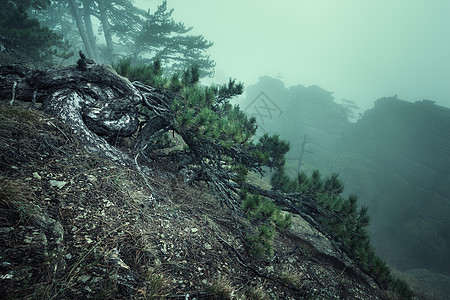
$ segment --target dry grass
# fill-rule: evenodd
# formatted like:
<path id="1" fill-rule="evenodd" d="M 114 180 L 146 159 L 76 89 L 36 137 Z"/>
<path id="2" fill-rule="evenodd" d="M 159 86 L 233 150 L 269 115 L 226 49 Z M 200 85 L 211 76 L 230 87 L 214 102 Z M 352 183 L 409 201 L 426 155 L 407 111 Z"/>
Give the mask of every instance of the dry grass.
<path id="1" fill-rule="evenodd" d="M 180 298 L 188 294 L 208 299 L 263 299 L 274 294 L 281 299 L 298 299 L 321 287 L 323 278 L 335 273 L 333 263 L 324 256 L 317 256 L 314 250 L 307 257 L 299 251 L 299 244 L 283 234 L 279 235 L 275 249 L 279 261 L 258 260 L 245 251 L 245 235 L 249 226 L 240 213 L 220 204 L 219 196 L 205 184 L 186 185 L 177 171 L 179 167 L 165 160 L 139 161 L 153 172 L 146 178 L 153 190 L 150 190 L 137 170 L 122 167 L 88 153 L 64 124 L 44 114 L 12 106 L 0 105 L 0 228 L 8 228 L 0 236 L 0 254 L 2 262 L 0 275 L 12 276 L 0 288 L 0 294 L 13 299 L 27 298 L 46 299 L 84 299 L 95 295 L 101 299 L 149 299 Z M 293 270 L 303 268 L 311 280 L 306 290 L 296 289 L 295 272 L 286 273 L 288 265 Z M 60 188 L 50 186 L 50 180 L 63 181 L 67 184 Z M 303 259 L 287 260 L 294 254 Z M 273 271 L 267 272 L 265 267 L 272 267 Z M 371 289 L 363 291 L 368 295 L 372 293 Z M 350 283 L 353 278 L 344 274 Z"/>

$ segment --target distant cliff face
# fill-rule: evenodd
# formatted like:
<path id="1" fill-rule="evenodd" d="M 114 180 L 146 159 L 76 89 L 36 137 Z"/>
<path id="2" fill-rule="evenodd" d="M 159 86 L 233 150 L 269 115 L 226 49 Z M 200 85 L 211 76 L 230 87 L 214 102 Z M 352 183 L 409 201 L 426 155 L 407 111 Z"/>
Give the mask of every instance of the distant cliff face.
<path id="1" fill-rule="evenodd" d="M 279 134 L 291 143 L 291 150 L 288 154 L 287 169 L 291 176 L 299 170 L 298 161 L 305 135 L 307 135 L 301 169 L 308 172 L 315 168 L 326 174 L 337 172 L 345 183 L 345 193 L 357 193 L 361 203 L 368 206 L 371 217 L 371 234 L 373 243 L 380 255 L 392 265 L 404 269 L 427 268 L 450 274 L 450 109 L 439 106 L 428 100 L 412 103 L 394 98 L 383 98 L 375 101 L 375 107 L 367 111 L 356 124 L 348 122 L 345 110 L 333 100 L 332 94 L 317 86 L 306 87 L 301 85 L 287 88 L 281 80 L 262 76 L 258 83 L 247 88 L 246 98 L 241 106 L 249 115 L 256 117 L 260 133 Z"/>
<path id="2" fill-rule="evenodd" d="M 282 81 L 266 76 L 260 78 L 259 82 L 247 88 L 246 98 L 241 106 L 248 115 L 256 117 L 259 134 L 267 133 L 279 135 L 290 142 L 291 150 L 288 155 L 287 168 L 291 173 L 296 171 L 299 158 L 305 135 L 307 136 L 305 147 L 306 152 L 301 161 L 311 166 L 316 164 L 315 160 L 321 152 L 339 139 L 343 131 L 348 125 L 345 109 L 334 101 L 331 93 L 315 85 L 307 87 L 300 85 L 286 87 Z"/>
<path id="3" fill-rule="evenodd" d="M 373 241 L 381 256 L 394 265 L 404 268 L 415 268 L 419 267 L 435 269 L 450 274 L 450 109 L 436 105 L 431 101 L 426 100 L 414 103 L 403 101 L 396 98 L 383 98 L 375 101 L 375 107 L 367 111 L 357 124 L 348 129 L 338 144 L 341 151 L 355 151 L 362 159 L 358 162 L 371 172 L 365 186 L 360 186 L 358 192 L 365 204 L 369 206 L 372 219 Z M 346 176 L 349 184 L 355 186 L 351 177 Z"/>

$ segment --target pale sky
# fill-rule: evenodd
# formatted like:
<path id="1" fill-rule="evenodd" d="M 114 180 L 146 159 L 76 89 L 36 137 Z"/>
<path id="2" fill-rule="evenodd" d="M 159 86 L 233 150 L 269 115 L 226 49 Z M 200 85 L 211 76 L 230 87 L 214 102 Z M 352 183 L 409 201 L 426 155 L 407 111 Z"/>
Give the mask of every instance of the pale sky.
<path id="1" fill-rule="evenodd" d="M 397 95 L 401 99 L 412 101 L 431 99 L 442 105 L 450 107 L 450 0 L 240 0 L 168 0 L 168 8 L 174 8 L 174 19 L 194 28 L 191 33 L 203 35 L 215 44 L 208 52 L 216 62 L 216 76 L 212 81 L 220 83 L 225 82 L 230 77 L 236 78 L 248 85 L 255 84 L 260 76 L 267 75 L 280 78 L 289 86 L 300 84 L 308 86 L 314 84 L 334 93 L 337 102 L 343 98 L 355 101 L 363 108 L 371 108 L 375 100 L 380 97 Z M 142 8 L 154 10 L 161 1 L 153 0 L 140 0 L 135 3 Z"/>

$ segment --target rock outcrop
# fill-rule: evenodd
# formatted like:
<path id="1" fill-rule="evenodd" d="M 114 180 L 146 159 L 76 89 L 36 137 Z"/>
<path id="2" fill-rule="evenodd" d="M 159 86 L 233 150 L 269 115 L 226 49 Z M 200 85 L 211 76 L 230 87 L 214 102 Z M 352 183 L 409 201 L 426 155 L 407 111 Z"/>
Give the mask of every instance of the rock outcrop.
<path id="1" fill-rule="evenodd" d="M 370 175 L 359 174 L 367 178 L 363 186 L 353 184 L 364 203 L 369 206 L 372 219 L 372 235 L 374 244 L 382 257 L 400 268 L 427 268 L 450 273 L 450 238 L 448 230 L 450 226 L 450 146 L 450 109 L 434 104 L 430 99 L 412 103 L 391 97 L 378 99 L 375 103 L 375 107 L 365 112 L 364 116 L 346 132 L 344 137 L 337 145 L 342 152 L 349 151 L 356 152 L 361 157 L 358 163 L 364 165 L 365 169 L 370 170 Z M 352 177 L 347 176 L 347 182 L 352 186 Z"/>
<path id="2" fill-rule="evenodd" d="M 288 155 L 287 170 L 292 175 L 298 171 L 299 167 L 298 158 L 303 157 L 301 163 L 321 169 L 322 164 L 319 158 L 323 156 L 321 153 L 328 150 L 332 144 L 338 140 L 349 123 L 347 117 L 345 109 L 333 100 L 332 92 L 327 91 L 318 86 L 314 85 L 307 87 L 300 85 L 286 87 L 281 80 L 265 76 L 260 78 L 258 83 L 247 88 L 246 98 L 242 107 L 246 113 L 256 118 L 260 134 L 264 133 L 277 134 L 290 142 L 291 149 Z M 306 152 L 301 156 L 303 147 Z"/>
<path id="3" fill-rule="evenodd" d="M 450 237 L 448 233 L 450 208 L 450 109 L 436 105 L 433 101 L 425 100 L 413 103 L 390 97 L 377 100 L 374 108 L 367 111 L 357 123 L 349 123 L 344 108 L 333 101 L 332 93 L 317 86 L 306 87 L 299 85 L 287 88 L 280 80 L 268 77 L 261 77 L 258 83 L 249 87 L 243 107 L 248 114 L 256 117 L 260 128 L 260 132 L 278 133 L 291 144 L 286 167 L 292 177 L 300 168 L 308 172 L 316 168 L 325 174 L 337 172 L 345 183 L 345 192 L 359 195 L 361 204 L 369 206 L 371 218 L 371 234 L 374 245 L 381 256 L 391 264 L 402 269 L 427 268 L 450 274 Z M 296 162 L 302 157 L 301 166 Z"/>

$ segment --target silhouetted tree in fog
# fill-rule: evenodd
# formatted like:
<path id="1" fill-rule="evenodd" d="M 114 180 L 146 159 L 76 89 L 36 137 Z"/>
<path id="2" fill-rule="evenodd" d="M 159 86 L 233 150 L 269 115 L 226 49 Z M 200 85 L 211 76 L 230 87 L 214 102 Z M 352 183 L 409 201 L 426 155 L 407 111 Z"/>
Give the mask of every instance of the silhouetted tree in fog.
<path id="1" fill-rule="evenodd" d="M 64 42 L 62 37 L 50 29 L 42 25 L 35 19 L 29 17 L 27 10 L 31 9 L 38 10 L 44 10 L 49 1 L 41 0 L 23 0 L 21 1 L 2 1 L 2 5 L 0 5 L 0 42 L 1 46 L 0 59 L 0 63 L 10 63 L 15 62 L 41 64 L 47 61 L 49 62 L 58 57 L 65 57 L 69 55 L 68 51 L 68 44 Z"/>
<path id="2" fill-rule="evenodd" d="M 152 62 L 156 59 L 160 60 L 165 66 L 165 71 L 170 73 L 183 70 L 194 64 L 199 66 L 202 70 L 200 76 L 212 75 L 215 64 L 205 52 L 214 44 L 205 39 L 202 35 L 188 35 L 193 27 L 186 27 L 183 23 L 175 21 L 172 16 L 174 9 L 167 9 L 167 1 L 162 1 L 154 13 L 140 9 L 134 6 L 132 0 L 114 0 L 110 1 L 102 0 L 70 0 L 66 1 L 58 0 L 48 0 L 51 5 L 44 11 L 33 11 L 46 25 L 57 30 L 71 41 L 75 48 L 83 47 L 88 57 L 101 62 L 111 63 L 122 57 L 131 56 L 133 64 L 146 63 Z M 99 23 L 98 32 L 103 35 L 102 41 L 95 33 L 94 23 Z"/>

